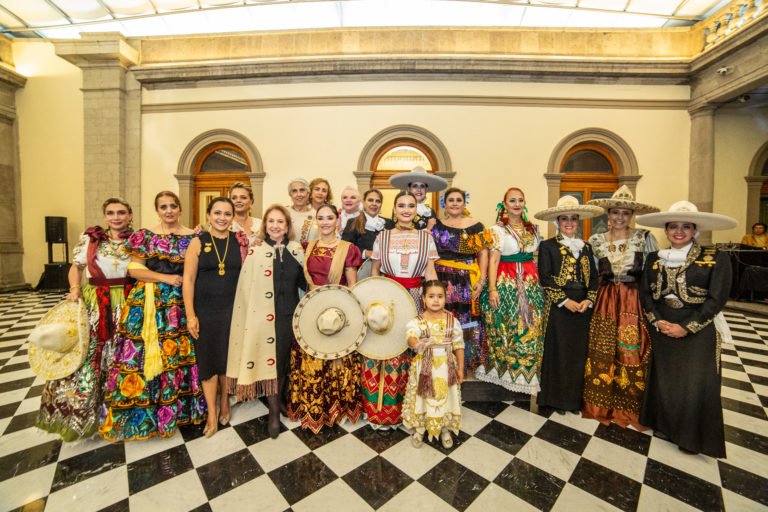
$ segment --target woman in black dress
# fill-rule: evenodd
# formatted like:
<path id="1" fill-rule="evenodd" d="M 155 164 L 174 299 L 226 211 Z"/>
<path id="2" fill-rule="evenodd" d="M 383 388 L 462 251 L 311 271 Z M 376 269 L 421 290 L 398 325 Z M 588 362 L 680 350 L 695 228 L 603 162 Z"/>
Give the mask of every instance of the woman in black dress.
<path id="1" fill-rule="evenodd" d="M 737 225 L 735 219 L 714 213 L 698 212 L 695 205 L 687 201 L 681 201 L 672 205 L 669 211 L 638 216 L 637 223 L 648 227 L 664 227 L 671 248 L 652 253 L 648 257 L 641 282 L 640 297 L 649 323 L 652 343 L 651 363 L 639 420 L 641 424 L 653 428 L 657 435 L 676 444 L 686 453 L 700 453 L 719 458 L 725 458 L 724 428 L 720 393 L 721 385 L 720 351 L 721 336 L 717 330 L 718 317 L 728 298 L 731 281 L 730 258 L 713 247 L 703 247 L 694 239 L 698 230 L 729 229 Z"/>
<path id="2" fill-rule="evenodd" d="M 230 410 L 225 383 L 230 324 L 235 292 L 242 263 L 248 244 L 248 239 L 244 232 L 231 232 L 230 228 L 234 217 L 234 205 L 230 199 L 223 197 L 212 199 L 207 208 L 207 217 L 211 230 L 192 240 L 187 251 L 183 279 L 183 295 L 186 308 L 187 327 L 191 336 L 196 340 L 198 369 L 208 409 L 208 420 L 203 432 L 207 438 L 217 431 L 219 422 L 224 425 L 229 424 Z"/>
<path id="3" fill-rule="evenodd" d="M 383 194 L 377 189 L 369 189 L 363 196 L 363 213 L 348 221 L 341 236 L 342 240 L 350 242 L 360 250 L 363 260 L 363 264 L 358 271 L 358 280 L 371 276 L 371 262 L 370 257 L 375 239 L 380 231 L 394 228 L 394 222 L 379 215 L 382 206 Z"/>
<path id="4" fill-rule="evenodd" d="M 598 283 L 591 247 L 577 236 L 579 221 L 602 214 L 603 208 L 589 205 L 580 205 L 575 197 L 566 195 L 558 201 L 557 206 L 537 213 L 535 217 L 540 220 L 556 220 L 558 227 L 558 235 L 541 243 L 539 247 L 538 271 L 546 299 L 544 310 L 543 328 L 545 333 L 541 377 L 541 390 L 538 396 L 538 405 L 553 408 L 560 414 L 570 411 L 578 413 L 582 406 L 583 379 L 588 347 L 589 326 L 592 306 L 596 298 Z"/>

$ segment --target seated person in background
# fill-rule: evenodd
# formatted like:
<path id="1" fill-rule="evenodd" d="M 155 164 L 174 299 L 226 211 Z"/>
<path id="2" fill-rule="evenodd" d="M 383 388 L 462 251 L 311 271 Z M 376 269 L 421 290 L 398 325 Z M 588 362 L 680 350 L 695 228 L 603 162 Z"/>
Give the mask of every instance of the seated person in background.
<path id="1" fill-rule="evenodd" d="M 766 234 L 766 223 L 755 223 L 752 227 L 752 233 L 744 236 L 741 241 L 741 244 L 751 246 L 753 247 L 768 248 L 768 234 Z"/>

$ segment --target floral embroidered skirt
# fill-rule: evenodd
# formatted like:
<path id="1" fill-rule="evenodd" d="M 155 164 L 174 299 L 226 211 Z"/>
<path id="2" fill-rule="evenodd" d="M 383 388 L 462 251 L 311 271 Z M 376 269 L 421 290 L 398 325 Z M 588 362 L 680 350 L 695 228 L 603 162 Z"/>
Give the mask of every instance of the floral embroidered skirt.
<path id="1" fill-rule="evenodd" d="M 354 353 L 336 360 L 326 360 L 315 358 L 302 351 L 295 342 L 291 351 L 291 369 L 289 383 L 288 416 L 293 421 L 300 421 L 302 428 L 307 428 L 316 434 L 325 426 L 330 427 L 347 419 L 354 424 L 362 415 L 362 406 L 360 395 L 359 355 Z"/>
<path id="2" fill-rule="evenodd" d="M 410 367 L 407 388 L 403 405 L 403 425 L 420 433 L 426 432 L 430 440 L 438 437 L 443 429 L 447 429 L 458 435 L 461 422 L 461 406 L 460 385 L 449 386 L 448 366 L 448 359 L 455 356 L 445 348 L 434 349 L 432 360 L 432 388 L 434 392 L 434 397 L 422 397 L 417 394 L 417 389 L 423 358 L 422 354 L 418 354 L 413 357 Z"/>
<path id="3" fill-rule="evenodd" d="M 114 332 L 108 328 L 115 325 L 130 286 L 94 287 L 87 285 L 83 287 L 83 297 L 88 313 L 91 330 L 87 354 L 83 365 L 76 371 L 65 378 L 47 381 L 41 393 L 41 405 L 35 426 L 51 433 L 59 434 L 65 442 L 89 437 L 95 433 L 97 429 L 106 371 L 111 355 L 111 336 Z M 99 327 L 106 328 L 105 334 L 106 339 L 100 339 Z M 103 315 L 111 315 L 111 318 L 100 318 L 100 310 Z"/>
<path id="4" fill-rule="evenodd" d="M 487 361 L 487 347 L 481 314 L 473 315 L 472 310 L 472 288 L 470 282 L 469 271 L 436 264 L 435 267 L 438 279 L 446 283 L 447 288 L 445 309 L 453 314 L 456 319 L 461 323 L 464 339 L 464 353 L 465 369 L 473 370 Z"/>
<path id="5" fill-rule="evenodd" d="M 146 347 L 141 335 L 144 318 L 145 283 L 139 282 L 127 298 L 117 330 L 115 352 L 110 365 L 101 414 L 99 432 L 106 440 L 115 441 L 147 439 L 154 436 L 170 437 L 179 425 L 200 424 L 206 420 L 207 410 L 199 378 L 194 344 L 187 330 L 181 288 L 161 283 L 155 283 L 156 320 L 163 361 L 163 372 L 147 382 L 144 375 L 144 356 Z"/>
<path id="6" fill-rule="evenodd" d="M 401 355 L 387 360 L 379 360 L 362 357 L 362 395 L 364 408 L 367 419 L 372 427 L 383 426 L 395 426 L 402 423 L 402 404 L 408 381 L 408 370 L 411 357 L 409 350 Z"/>
<path id="7" fill-rule="evenodd" d="M 540 369 L 543 347 L 542 314 L 544 306 L 544 294 L 539 282 L 537 269 L 534 262 L 515 263 L 500 262 L 496 285 L 499 296 L 499 305 L 497 309 L 492 309 L 489 302 L 487 288 L 482 292 L 480 299 L 488 348 L 488 362 L 475 370 L 475 377 L 479 380 L 493 383 L 513 391 L 531 394 L 539 393 L 540 387 Z M 527 303 L 528 321 L 520 306 Z M 518 269 L 522 270 L 520 283 L 517 279 Z"/>
<path id="8" fill-rule="evenodd" d="M 585 372 L 583 417 L 596 419 L 607 425 L 613 421 L 623 427 L 631 425 L 638 429 L 645 429 L 637 422 L 643 397 L 650 355 L 650 340 L 641 307 L 637 284 L 607 282 L 600 285 L 590 325 L 589 345 Z"/>

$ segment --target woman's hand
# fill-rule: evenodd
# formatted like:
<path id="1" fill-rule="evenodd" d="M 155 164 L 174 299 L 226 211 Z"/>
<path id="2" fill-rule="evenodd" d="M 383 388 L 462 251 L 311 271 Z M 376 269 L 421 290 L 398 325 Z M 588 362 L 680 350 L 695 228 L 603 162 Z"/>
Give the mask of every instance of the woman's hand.
<path id="1" fill-rule="evenodd" d="M 481 279 L 474 285 L 472 295 L 472 299 L 475 300 L 480 296 L 484 287 L 485 283 L 484 279 Z"/>
<path id="2" fill-rule="evenodd" d="M 489 303 L 492 309 L 494 310 L 498 308 L 500 301 L 499 292 L 495 289 L 491 290 L 490 290 L 488 295 L 489 297 Z"/>
<path id="3" fill-rule="evenodd" d="M 197 316 L 187 316 L 187 328 L 191 336 L 196 340 L 199 338 L 199 320 Z"/>
<path id="4" fill-rule="evenodd" d="M 674 338 L 681 338 L 686 336 L 687 332 L 682 326 L 678 324 L 661 320 L 656 323 L 657 328 L 665 335 Z"/>
<path id="5" fill-rule="evenodd" d="M 459 367 L 458 369 L 457 367 L 458 379 L 458 384 L 459 384 L 463 383 L 464 379 L 464 369 L 463 367 Z"/>
<path id="6" fill-rule="evenodd" d="M 567 298 L 564 307 L 573 313 L 581 313 L 580 309 L 581 305 L 573 300 Z"/>
<path id="7" fill-rule="evenodd" d="M 579 304 L 579 313 L 583 313 L 587 311 L 588 310 L 592 303 L 589 299 L 583 299 Z"/>
<path id="8" fill-rule="evenodd" d="M 163 280 L 166 284 L 176 287 L 180 287 L 182 284 L 183 280 L 182 276 L 177 275 L 173 274 L 166 274 Z"/>
<path id="9" fill-rule="evenodd" d="M 66 300 L 77 302 L 82 296 L 82 294 L 80 286 L 71 286 L 69 292 L 66 296 Z"/>

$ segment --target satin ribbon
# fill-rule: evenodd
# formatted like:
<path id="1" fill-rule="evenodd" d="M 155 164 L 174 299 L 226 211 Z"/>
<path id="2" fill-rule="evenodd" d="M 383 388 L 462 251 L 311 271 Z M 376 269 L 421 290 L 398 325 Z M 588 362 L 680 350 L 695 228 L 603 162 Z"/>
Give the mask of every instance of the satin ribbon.
<path id="1" fill-rule="evenodd" d="M 480 280 L 480 268 L 476 261 L 470 264 L 459 261 L 438 259 L 435 263 L 442 266 L 459 270 L 469 271 L 470 284 L 473 294 L 475 286 Z M 480 314 L 480 308 L 477 300 L 473 299 L 471 301 L 471 313 L 474 317 Z"/>
<path id="2" fill-rule="evenodd" d="M 143 315 L 143 324 L 141 333 L 144 343 L 145 350 L 143 371 L 146 381 L 151 380 L 162 372 L 163 366 L 162 353 L 160 347 L 156 317 L 155 294 L 155 283 L 151 282 L 145 282 L 145 295 Z M 128 263 L 128 270 L 149 270 L 145 265 L 135 262 Z"/>

